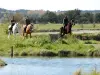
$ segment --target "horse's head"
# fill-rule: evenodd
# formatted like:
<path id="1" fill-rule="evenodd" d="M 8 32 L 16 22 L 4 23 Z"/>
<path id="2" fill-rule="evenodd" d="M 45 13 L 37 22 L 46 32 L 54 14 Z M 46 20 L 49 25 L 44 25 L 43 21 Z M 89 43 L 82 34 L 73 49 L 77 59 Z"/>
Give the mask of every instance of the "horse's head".
<path id="1" fill-rule="evenodd" d="M 73 18 L 70 22 L 72 25 L 75 25 L 75 22 Z"/>
<path id="2" fill-rule="evenodd" d="M 33 23 L 29 24 L 31 25 L 31 30 L 33 33 L 34 25 Z"/>

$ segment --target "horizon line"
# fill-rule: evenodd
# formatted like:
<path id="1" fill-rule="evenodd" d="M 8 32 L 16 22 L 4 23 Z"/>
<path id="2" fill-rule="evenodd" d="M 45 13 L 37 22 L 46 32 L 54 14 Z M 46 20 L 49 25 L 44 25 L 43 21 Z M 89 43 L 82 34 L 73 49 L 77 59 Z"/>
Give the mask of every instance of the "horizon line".
<path id="1" fill-rule="evenodd" d="M 3 9 L 11 11 L 24 10 L 37 10 L 50 11 L 68 11 L 77 9 L 83 11 L 95 11 L 100 10 L 100 9 L 91 9 L 93 10 L 89 9 L 88 10 L 86 9 L 78 9 L 78 8 L 67 10 L 69 9 L 63 10 L 51 10 L 39 9 L 27 9 L 23 8 L 19 9 L 10 9 L 4 8 L 0 8 L 1 9 Z"/>

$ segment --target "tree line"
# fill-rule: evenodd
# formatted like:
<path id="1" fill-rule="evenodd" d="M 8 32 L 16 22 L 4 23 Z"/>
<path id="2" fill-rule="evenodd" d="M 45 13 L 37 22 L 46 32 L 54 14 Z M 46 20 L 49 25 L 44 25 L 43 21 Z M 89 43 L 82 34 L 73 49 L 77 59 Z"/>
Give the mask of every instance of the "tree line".
<path id="1" fill-rule="evenodd" d="M 100 12 L 90 12 L 92 11 L 88 12 L 83 12 L 82 10 L 76 9 L 75 10 L 63 11 L 58 12 L 50 11 L 46 11 L 42 14 L 38 13 L 34 13 L 33 11 L 27 10 L 28 11 L 24 10 L 18 11 L 13 11 L 3 10 L 3 12 L 0 12 L 0 22 L 9 22 L 13 16 L 14 16 L 14 17 L 17 22 L 24 23 L 25 21 L 25 17 L 28 16 L 31 21 L 31 22 L 36 23 L 62 23 L 63 22 L 63 18 L 67 15 L 69 20 L 74 19 L 76 23 L 82 24 L 93 23 L 100 23 Z M 0 11 L 2 11 L 1 9 Z"/>
<path id="2" fill-rule="evenodd" d="M 100 23 L 100 13 L 97 13 L 93 12 L 95 13 L 89 12 L 83 12 L 80 10 L 77 9 L 73 10 L 66 11 L 63 13 L 59 14 L 53 13 L 55 12 L 48 11 L 43 15 L 39 18 L 37 20 L 40 22 L 44 22 L 48 23 L 46 22 L 55 23 L 62 23 L 63 22 L 63 18 L 67 15 L 69 20 L 74 19 L 76 23 L 83 24 L 92 23 L 96 22 L 94 23 Z"/>

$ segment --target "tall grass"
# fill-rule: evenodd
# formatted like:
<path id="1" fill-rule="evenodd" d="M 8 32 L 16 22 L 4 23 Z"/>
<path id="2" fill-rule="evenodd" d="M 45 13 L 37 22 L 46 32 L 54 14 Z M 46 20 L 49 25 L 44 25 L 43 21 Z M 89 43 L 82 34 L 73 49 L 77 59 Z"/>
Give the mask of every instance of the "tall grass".
<path id="1" fill-rule="evenodd" d="M 72 75 L 100 75 L 100 72 L 95 69 L 93 70 L 92 71 L 88 73 L 84 72 L 81 71 L 83 70 L 79 70 L 77 71 Z"/>
<path id="2" fill-rule="evenodd" d="M 3 61 L 0 59 L 0 67 L 6 66 L 7 64 Z"/>
<path id="3" fill-rule="evenodd" d="M 24 39 L 19 35 L 15 37 L 13 36 L 11 36 L 9 40 L 7 37 L 6 30 L 8 26 L 6 24 L 4 25 L 0 25 L 0 55 L 9 55 L 11 46 L 15 47 L 14 48 L 15 55 L 16 54 L 21 55 L 21 53 L 22 55 L 24 51 L 24 54 L 27 53 L 28 53 L 27 55 L 32 52 L 33 54 L 36 53 L 40 52 L 41 50 L 50 51 L 56 53 L 57 53 L 62 50 L 69 51 L 74 51 L 80 53 L 87 54 L 89 50 L 90 51 L 95 50 L 95 48 L 91 45 L 84 45 L 84 42 L 76 38 L 74 35 L 70 36 L 66 36 L 62 39 L 60 38 L 55 41 L 56 42 L 52 42 L 49 35 L 39 35 L 35 36 L 35 34 L 32 38 Z"/>

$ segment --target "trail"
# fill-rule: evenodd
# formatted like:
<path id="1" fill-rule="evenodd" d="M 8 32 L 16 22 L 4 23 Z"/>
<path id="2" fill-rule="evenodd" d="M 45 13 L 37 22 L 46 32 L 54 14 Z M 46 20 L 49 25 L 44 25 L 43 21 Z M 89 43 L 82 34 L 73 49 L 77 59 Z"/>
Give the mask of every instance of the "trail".
<path id="1" fill-rule="evenodd" d="M 75 30 L 71 32 L 74 34 L 78 34 L 89 33 L 93 33 L 97 34 L 100 33 L 100 30 Z M 33 32 L 32 35 L 44 35 L 55 34 L 59 34 L 61 32 Z"/>

